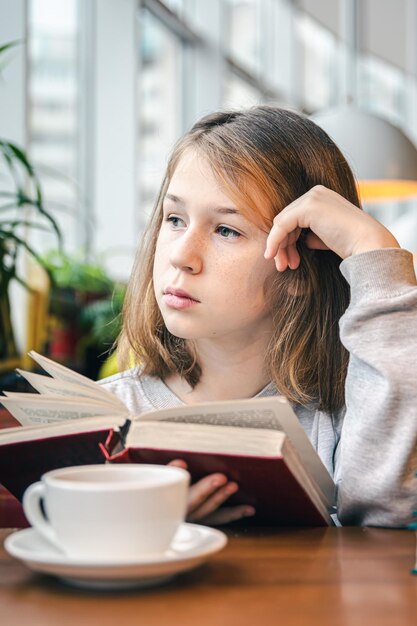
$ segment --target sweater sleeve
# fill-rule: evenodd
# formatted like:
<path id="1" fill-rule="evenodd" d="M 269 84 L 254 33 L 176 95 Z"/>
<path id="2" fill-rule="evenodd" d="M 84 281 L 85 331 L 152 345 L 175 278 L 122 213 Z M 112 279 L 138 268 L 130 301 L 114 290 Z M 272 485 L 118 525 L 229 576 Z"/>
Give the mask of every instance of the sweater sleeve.
<path id="1" fill-rule="evenodd" d="M 346 411 L 335 461 L 335 480 L 338 487 L 338 518 L 345 525 L 403 526 L 411 520 L 412 512 L 417 509 L 417 481 L 415 475 L 417 468 L 417 285 L 410 252 L 400 249 L 383 249 L 360 254 L 345 260 L 340 267 L 351 288 L 351 303 L 340 321 L 341 341 L 350 353 L 350 357 L 346 384 Z"/>

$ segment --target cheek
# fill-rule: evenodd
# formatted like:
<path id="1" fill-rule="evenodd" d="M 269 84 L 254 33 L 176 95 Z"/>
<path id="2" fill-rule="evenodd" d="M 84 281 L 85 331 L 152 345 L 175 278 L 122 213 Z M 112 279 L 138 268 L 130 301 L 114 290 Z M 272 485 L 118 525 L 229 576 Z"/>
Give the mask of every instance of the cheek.
<path id="1" fill-rule="evenodd" d="M 163 242 L 158 239 L 156 247 L 154 256 L 153 271 L 153 280 L 157 283 L 160 278 L 165 264 L 165 260 L 166 254 L 164 254 L 164 247 L 166 251 L 166 247 L 163 246 Z"/>
<path id="2" fill-rule="evenodd" d="M 249 260 L 243 263 L 241 260 L 229 266 L 227 270 L 223 267 L 219 267 L 218 274 L 225 301 L 228 305 L 234 307 L 237 311 L 239 308 L 256 312 L 263 310 L 267 305 L 265 294 L 268 286 L 271 282 L 276 273 L 274 261 L 267 261 L 259 260 L 259 255 L 253 261 Z"/>

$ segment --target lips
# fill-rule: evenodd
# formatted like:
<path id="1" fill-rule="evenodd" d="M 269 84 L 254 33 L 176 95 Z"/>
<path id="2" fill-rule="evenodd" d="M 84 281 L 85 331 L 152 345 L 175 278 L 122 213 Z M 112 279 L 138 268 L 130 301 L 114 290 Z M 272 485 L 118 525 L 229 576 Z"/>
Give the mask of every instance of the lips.
<path id="1" fill-rule="evenodd" d="M 173 309 L 180 310 L 188 309 L 197 305 L 200 301 L 197 300 L 187 292 L 181 289 L 170 288 L 165 289 L 163 293 L 163 300 L 166 306 Z"/>
<path id="2" fill-rule="evenodd" d="M 199 302 L 199 301 L 187 292 L 181 289 L 177 289 L 169 287 L 168 288 L 164 290 L 164 295 L 171 295 L 180 298 L 185 298 L 191 300 L 195 302 Z"/>

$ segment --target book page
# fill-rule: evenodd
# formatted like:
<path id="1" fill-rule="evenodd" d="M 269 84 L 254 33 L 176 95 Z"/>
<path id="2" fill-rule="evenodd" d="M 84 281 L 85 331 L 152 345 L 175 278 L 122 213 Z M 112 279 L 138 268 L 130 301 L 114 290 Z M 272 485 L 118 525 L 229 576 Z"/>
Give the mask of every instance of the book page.
<path id="1" fill-rule="evenodd" d="M 108 393 L 107 390 L 103 389 L 93 381 L 85 376 L 73 371 L 73 370 L 42 355 L 33 350 L 31 350 L 28 354 L 34 360 L 49 374 L 54 378 L 58 380 L 81 385 L 97 391 L 97 389 Z"/>
<path id="2" fill-rule="evenodd" d="M 236 429 L 231 426 L 221 426 L 214 428 L 209 424 L 199 424 L 164 422 L 163 427 L 158 422 L 142 422 L 138 421 L 132 423 L 125 443 L 126 447 L 170 449 L 174 446 L 180 450 L 204 452 L 260 456 L 280 456 L 283 442 L 286 436 L 282 431 L 251 428 Z"/>
<path id="3" fill-rule="evenodd" d="M 126 407 L 122 401 L 109 391 L 96 384 L 96 389 L 89 386 L 81 385 L 77 383 L 68 382 L 53 378 L 52 377 L 25 371 L 20 369 L 15 370 L 30 383 L 40 394 L 49 395 L 75 397 L 82 397 L 94 399 L 102 402 L 104 401 L 116 407 L 117 409 L 126 410 Z"/>
<path id="4" fill-rule="evenodd" d="M 270 398 L 265 398 L 216 402 L 208 402 L 203 404 L 187 405 L 144 413 L 134 419 L 150 421 L 161 421 L 178 422 L 194 424 L 209 424 L 217 426 L 229 426 L 245 428 L 253 428 L 277 430 L 283 430 L 282 426 L 277 414 L 277 403 L 281 410 L 285 410 L 286 405 L 292 410 L 284 398 L 273 397 L 272 402 Z M 294 414 L 294 418 L 298 421 Z"/>
<path id="5" fill-rule="evenodd" d="M 47 424 L 59 421 L 71 420 L 94 416 L 107 415 L 121 416 L 128 417 L 127 408 L 124 413 L 108 404 L 104 402 L 99 402 L 86 398 L 76 398 L 68 399 L 62 396 L 43 396 L 38 394 L 18 393 L 8 393 L 5 397 L 1 396 L 0 401 L 11 414 L 23 425 Z"/>
<path id="6" fill-rule="evenodd" d="M 4 429 L 0 429 L 0 456 L 1 454 L 1 446 L 26 441 L 35 441 L 41 439 L 85 432 L 108 430 L 123 426 L 124 418 L 102 415 L 104 416 L 95 416 L 78 420 L 68 420 L 38 425 L 33 425 L 14 427 Z"/>

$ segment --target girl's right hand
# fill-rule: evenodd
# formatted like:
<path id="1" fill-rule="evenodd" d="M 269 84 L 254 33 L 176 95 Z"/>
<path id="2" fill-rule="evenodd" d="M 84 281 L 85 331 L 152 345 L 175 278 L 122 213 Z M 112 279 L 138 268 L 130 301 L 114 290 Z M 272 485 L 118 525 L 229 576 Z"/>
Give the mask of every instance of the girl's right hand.
<path id="1" fill-rule="evenodd" d="M 219 525 L 226 524 L 244 517 L 249 517 L 255 515 L 255 510 L 252 506 L 246 505 L 241 505 L 218 508 L 232 495 L 238 491 L 238 484 L 228 480 L 224 474 L 218 473 L 214 473 L 206 476 L 194 484 L 189 487 L 189 494 L 187 516 L 187 522 L 196 522 L 209 525 Z M 182 460 L 173 460 L 169 465 L 175 466 L 187 469 L 186 463 Z"/>
<path id="2" fill-rule="evenodd" d="M 381 248 L 398 248 L 399 244 L 393 235 L 380 223 L 370 215 L 357 207 L 336 192 L 321 185 L 317 185 L 288 205 L 274 218 L 273 225 L 267 239 L 265 258 L 275 260 L 277 270 L 281 272 L 289 268 L 293 270 L 298 268 L 300 259 L 296 244 L 303 229 L 309 229 L 305 242 L 307 247 L 312 249 L 331 250 L 343 259 L 353 255 Z"/>

